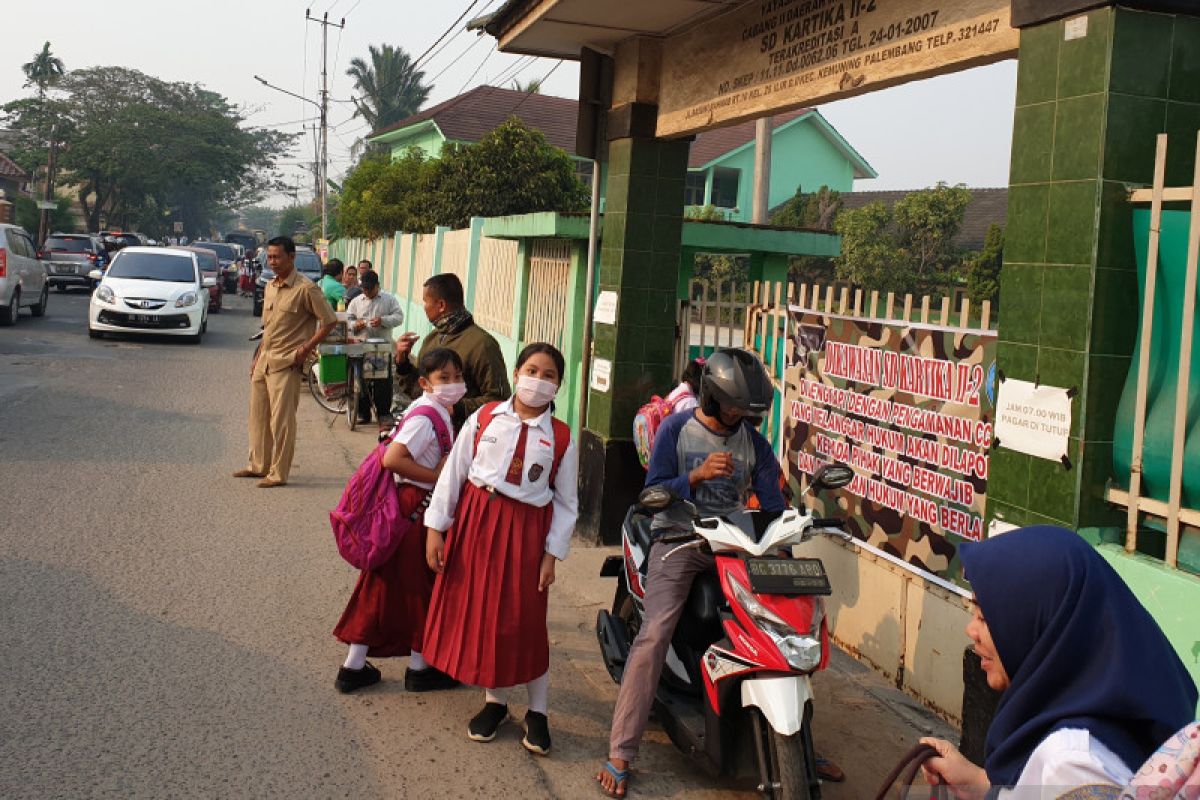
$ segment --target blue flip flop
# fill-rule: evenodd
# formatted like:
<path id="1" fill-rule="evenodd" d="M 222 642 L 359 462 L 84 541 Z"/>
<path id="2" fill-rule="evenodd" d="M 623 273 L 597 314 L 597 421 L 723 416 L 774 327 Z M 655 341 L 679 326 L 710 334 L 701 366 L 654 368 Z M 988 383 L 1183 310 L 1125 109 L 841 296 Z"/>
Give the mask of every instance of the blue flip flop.
<path id="1" fill-rule="evenodd" d="M 618 788 L 624 784 L 625 790 L 623 793 L 611 793 L 601 784 L 600 789 L 606 796 L 611 797 L 622 798 L 628 796 L 628 786 L 630 770 L 618 770 L 610 761 L 606 761 L 603 767 L 614 779 L 617 783 Z"/>

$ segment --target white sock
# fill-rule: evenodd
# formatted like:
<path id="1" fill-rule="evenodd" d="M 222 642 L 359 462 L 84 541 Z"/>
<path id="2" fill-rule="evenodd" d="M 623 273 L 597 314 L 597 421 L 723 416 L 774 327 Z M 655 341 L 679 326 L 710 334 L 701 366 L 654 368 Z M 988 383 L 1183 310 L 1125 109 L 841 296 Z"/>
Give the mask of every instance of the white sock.
<path id="1" fill-rule="evenodd" d="M 414 650 L 410 652 L 409 668 L 415 671 L 421 671 L 427 669 L 429 666 L 421 653 Z"/>
<path id="2" fill-rule="evenodd" d="M 541 676 L 530 682 L 526 686 L 528 696 L 529 706 L 529 710 L 546 715 L 548 710 L 549 676 L 548 671 Z"/>
<path id="3" fill-rule="evenodd" d="M 348 669 L 355 670 L 359 670 L 363 668 L 365 664 L 369 648 L 369 646 L 364 644 L 350 644 L 349 651 L 343 666 Z"/>
<path id="4" fill-rule="evenodd" d="M 507 698 L 505 690 L 496 688 L 498 689 L 485 689 L 485 699 L 487 703 L 494 703 L 507 706 Z"/>

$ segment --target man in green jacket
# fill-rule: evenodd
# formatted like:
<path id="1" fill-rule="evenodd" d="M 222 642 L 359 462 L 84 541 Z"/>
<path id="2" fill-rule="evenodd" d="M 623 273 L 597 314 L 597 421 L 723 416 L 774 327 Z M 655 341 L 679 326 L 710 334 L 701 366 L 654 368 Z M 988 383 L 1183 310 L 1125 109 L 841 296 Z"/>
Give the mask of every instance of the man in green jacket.
<path id="1" fill-rule="evenodd" d="M 339 303 L 344 297 L 346 289 L 342 282 L 342 278 L 344 266 L 342 261 L 335 258 L 326 263 L 323 276 L 319 284 L 323 294 L 332 308 L 337 309 Z"/>
<path id="2" fill-rule="evenodd" d="M 463 361 L 466 395 L 451 411 L 456 429 L 460 428 L 468 417 L 488 402 L 506 400 L 511 394 L 508 372 L 498 343 L 487 331 L 475 324 L 473 317 L 465 307 L 463 286 L 459 278 L 451 272 L 430 277 L 423 285 L 423 303 L 425 314 L 434 328 L 421 342 L 416 359 L 412 355 L 413 348 L 420 336 L 409 331 L 398 338 L 395 345 L 396 373 L 400 391 L 412 399 L 420 395 L 415 363 L 428 350 L 445 347 L 455 351 Z"/>

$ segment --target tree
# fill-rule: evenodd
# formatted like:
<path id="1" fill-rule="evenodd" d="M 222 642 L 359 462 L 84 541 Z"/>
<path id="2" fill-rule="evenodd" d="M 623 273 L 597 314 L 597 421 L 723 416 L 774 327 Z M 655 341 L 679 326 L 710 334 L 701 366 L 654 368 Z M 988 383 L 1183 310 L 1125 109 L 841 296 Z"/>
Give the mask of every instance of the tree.
<path id="1" fill-rule="evenodd" d="M 22 65 L 22 69 L 26 76 L 25 87 L 37 85 L 39 98 L 44 98 L 47 88 L 56 83 L 65 73 L 63 61 L 52 54 L 50 48 L 50 43 L 47 41 L 31 61 Z"/>
<path id="2" fill-rule="evenodd" d="M 18 196 L 13 199 L 14 205 L 14 222 L 29 231 L 36 232 L 39 228 L 41 213 L 35 201 L 23 196 Z M 71 202 L 69 198 L 58 197 L 56 208 L 50 212 L 49 231 L 69 233 L 75 231 L 76 225 L 75 220 L 71 212 Z"/>
<path id="3" fill-rule="evenodd" d="M 828 185 L 824 185 L 815 193 L 804 193 L 802 186 L 797 187 L 795 195 L 781 206 L 771 217 L 770 222 L 773 226 L 810 230 L 833 231 L 835 222 L 843 204 L 840 193 L 829 189 Z M 789 259 L 789 278 L 804 284 L 831 282 L 835 275 L 834 260 L 828 257 L 812 256 L 794 256 Z"/>
<path id="4" fill-rule="evenodd" d="M 410 57 L 403 49 L 385 44 L 377 48 L 374 44 L 369 47 L 369 64 L 361 58 L 354 58 L 346 74 L 354 79 L 356 89 L 360 96 L 354 99 L 355 116 L 362 117 L 372 131 L 377 131 L 417 113 L 425 103 L 433 87 L 424 83 L 425 72 L 416 69 Z"/>
<path id="5" fill-rule="evenodd" d="M 518 80 L 513 80 L 512 87 L 514 91 L 532 94 L 540 94 L 544 79 L 536 78 L 523 83 Z"/>
<path id="6" fill-rule="evenodd" d="M 999 299 L 1000 283 L 1000 274 L 1003 263 L 1004 233 L 1003 228 L 993 223 L 987 231 L 983 248 L 966 262 L 966 274 L 968 294 L 973 302 L 978 303 L 990 300 L 995 307 Z"/>
<path id="7" fill-rule="evenodd" d="M 425 228 L 421 215 L 422 193 L 430 173 L 427 160 L 421 150 L 414 148 L 394 161 L 387 155 L 371 154 L 364 158 L 343 183 L 339 211 L 344 235 L 368 238 L 387 235 L 399 230 L 414 231 Z"/>
<path id="8" fill-rule="evenodd" d="M 727 211 L 711 204 L 704 206 L 689 206 L 685 208 L 684 217 L 689 220 L 709 222 L 721 222 L 728 221 L 728 215 Z"/>
<path id="9" fill-rule="evenodd" d="M 908 194 L 891 208 L 878 201 L 856 210 L 842 211 L 836 218 L 835 229 L 842 237 L 842 253 L 835 261 L 838 277 L 869 289 L 902 293 L 936 293 L 948 289 L 957 279 L 962 257 L 954 242 L 961 228 L 963 215 L 971 197 L 967 188 L 939 183 L 936 187 Z"/>

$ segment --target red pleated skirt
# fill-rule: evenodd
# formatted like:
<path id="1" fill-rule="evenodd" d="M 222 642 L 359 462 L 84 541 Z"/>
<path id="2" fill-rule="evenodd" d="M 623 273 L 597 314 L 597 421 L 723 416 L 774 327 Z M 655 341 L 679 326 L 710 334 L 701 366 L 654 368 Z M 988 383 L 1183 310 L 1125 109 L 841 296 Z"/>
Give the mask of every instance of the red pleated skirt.
<path id="1" fill-rule="evenodd" d="M 490 688 L 508 687 L 526 683 L 544 674 L 549 668 L 547 621 L 547 592 L 538 592 L 540 568 L 552 516 L 552 504 L 539 508 L 479 488 L 468 481 L 464 486 L 453 525 L 446 538 L 444 571 L 435 582 L 422 654 L 431 665 L 466 684 Z"/>
<path id="2" fill-rule="evenodd" d="M 337 639 L 348 644 L 365 644 L 369 646 L 369 655 L 378 658 L 408 656 L 412 650 L 421 651 L 430 599 L 436 574 L 428 567 L 425 548 L 425 527 L 419 519 L 409 525 L 394 556 L 374 571 L 362 571 L 345 610 L 333 632 Z M 398 487 L 400 509 L 404 520 L 418 508 L 428 491 L 410 484 L 403 484 Z"/>

